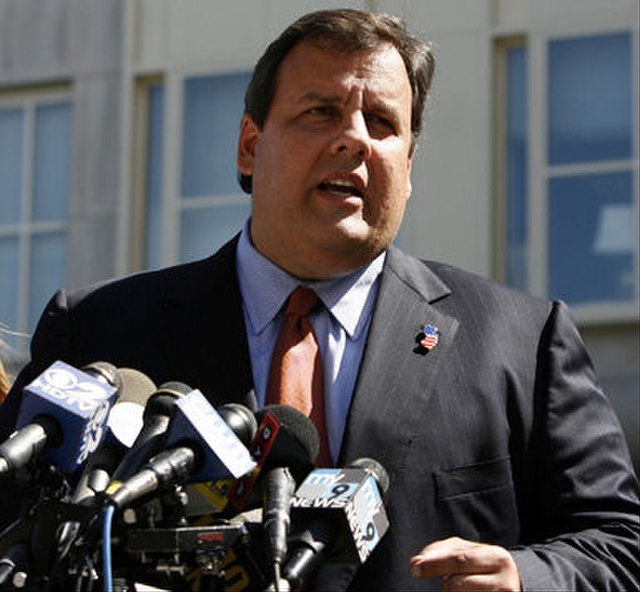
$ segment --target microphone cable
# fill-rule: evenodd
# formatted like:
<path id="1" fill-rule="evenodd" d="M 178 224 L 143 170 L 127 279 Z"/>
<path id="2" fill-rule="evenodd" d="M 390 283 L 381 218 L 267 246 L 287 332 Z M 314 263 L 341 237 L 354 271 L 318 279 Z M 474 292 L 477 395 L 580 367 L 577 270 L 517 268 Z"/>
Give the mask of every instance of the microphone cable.
<path id="1" fill-rule="evenodd" d="M 112 566 L 111 543 L 112 522 L 115 511 L 115 506 L 110 504 L 105 507 L 103 515 L 103 531 L 102 536 L 103 540 L 102 549 L 103 571 L 103 586 L 104 592 L 113 592 L 113 577 Z"/>

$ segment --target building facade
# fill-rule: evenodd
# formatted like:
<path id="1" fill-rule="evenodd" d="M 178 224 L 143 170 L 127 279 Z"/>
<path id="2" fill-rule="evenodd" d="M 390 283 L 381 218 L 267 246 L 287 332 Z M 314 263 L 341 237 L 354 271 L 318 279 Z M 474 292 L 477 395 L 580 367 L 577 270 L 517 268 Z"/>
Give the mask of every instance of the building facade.
<path id="1" fill-rule="evenodd" d="M 398 242 L 406 250 L 421 257 L 442 260 L 539 295 L 568 302 L 590 349 L 603 384 L 617 408 L 637 462 L 640 377 L 639 351 L 638 194 L 638 0 L 356 0 L 350 2 L 285 0 L 0 0 L 0 319 L 14 356 L 24 359 L 28 338 L 48 297 L 61 285 L 73 286 L 204 256 L 235 234 L 250 211 L 250 199 L 241 193 L 235 177 L 235 144 L 245 89 L 253 64 L 271 40 L 296 17 L 313 9 L 344 6 L 391 12 L 404 18 L 414 32 L 431 41 L 439 63 L 413 168 L 413 194 Z"/>

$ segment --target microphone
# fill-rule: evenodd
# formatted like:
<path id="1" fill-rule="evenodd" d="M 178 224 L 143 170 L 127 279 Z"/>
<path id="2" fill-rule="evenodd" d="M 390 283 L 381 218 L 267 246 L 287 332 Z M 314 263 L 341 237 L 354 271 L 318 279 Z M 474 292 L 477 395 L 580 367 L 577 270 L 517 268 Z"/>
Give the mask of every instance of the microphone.
<path id="1" fill-rule="evenodd" d="M 319 448 L 319 441 L 313 425 L 309 428 L 308 418 L 291 407 L 283 405 L 271 405 L 258 411 L 255 416 L 258 422 L 257 431 L 248 446 L 250 454 L 257 464 L 253 470 L 237 479 L 221 479 L 216 481 L 196 483 L 191 490 L 199 498 L 192 509 L 193 515 L 201 515 L 212 512 L 216 514 L 233 510 L 240 512 L 246 507 L 254 507 L 262 504 L 262 488 L 255 485 L 268 461 L 272 466 L 274 461 L 270 460 L 273 448 L 273 458 L 280 458 L 287 453 L 294 456 L 294 464 L 299 472 L 296 478 L 300 482 L 315 466 L 309 462 L 309 457 L 313 458 Z M 299 442 L 305 442 L 308 450 L 301 446 Z"/>
<path id="2" fill-rule="evenodd" d="M 110 411 L 107 421 L 107 431 L 102 445 L 88 459 L 71 498 L 72 503 L 88 504 L 95 498 L 95 494 L 104 491 L 110 481 L 112 474 L 128 449 L 132 446 L 141 430 L 143 422 L 144 405 L 151 396 L 157 389 L 152 380 L 143 373 L 137 370 L 129 368 L 122 368 L 118 370 L 123 384 L 120 396 Z"/>
<path id="3" fill-rule="evenodd" d="M 257 430 L 250 442 L 242 441 L 248 446 L 251 456 L 257 463 L 253 470 L 237 479 L 221 479 L 214 481 L 196 483 L 190 486 L 189 504 L 192 515 L 219 514 L 232 507 L 237 511 L 242 511 L 252 495 L 256 494 L 253 488 L 276 440 L 281 425 L 275 414 L 264 409 L 256 413 L 260 419 Z M 259 498 L 251 497 L 252 504 L 256 505 L 262 502 Z"/>
<path id="4" fill-rule="evenodd" d="M 0 446 L 0 477 L 11 474 L 42 455 L 64 474 L 72 474 L 98 448 L 104 437 L 107 417 L 122 384 L 116 368 L 105 362 L 98 362 L 85 366 L 80 371 L 61 361 L 56 361 L 33 381 L 24 388 L 22 401 L 16 424 L 17 431 Z"/>
<path id="5" fill-rule="evenodd" d="M 265 553 L 274 547 L 277 558 L 286 556 L 286 540 L 289 506 L 289 476 L 298 484 L 314 467 L 312 460 L 316 458 L 319 448 L 319 438 L 315 427 L 308 417 L 292 407 L 281 405 L 271 405 L 256 412 L 259 427 L 249 446 L 249 451 L 257 464 L 253 470 L 235 481 L 221 480 L 211 483 L 196 485 L 198 493 L 219 513 L 232 508 L 241 512 L 247 507 L 254 508 L 248 511 L 253 515 L 260 513 L 260 530 L 252 533 L 256 548 L 250 551 L 237 549 L 230 551 L 225 562 L 225 569 L 232 573 L 243 572 L 252 585 L 257 585 L 258 580 L 264 584 L 260 589 L 268 584 L 262 569 L 262 564 L 266 560 Z M 268 546 L 264 533 L 267 513 L 269 524 L 266 530 L 271 533 L 273 542 Z M 286 469 L 289 475 L 278 469 Z M 257 564 L 261 569 L 255 571 Z M 249 570 L 248 565 L 255 566 Z"/>
<path id="6" fill-rule="evenodd" d="M 214 408 L 199 390 L 195 390 L 177 404 L 163 448 L 190 447 L 196 452 L 196 469 L 190 472 L 188 482 L 201 482 L 214 479 L 231 478 L 237 479 L 254 468 L 255 464 L 245 444 L 250 442 L 257 430 L 257 421 L 253 413 L 243 405 L 233 403 Z"/>
<path id="7" fill-rule="evenodd" d="M 93 503 L 97 494 L 105 490 L 111 479 L 111 475 L 126 452 L 130 448 L 141 429 L 143 422 L 144 404 L 157 389 L 152 380 L 141 372 L 130 368 L 122 368 L 118 370 L 122 383 L 121 395 L 109 412 L 106 426 L 107 432 L 101 446 L 87 460 L 70 499 L 70 503 L 88 506 Z M 68 522 L 63 525 L 58 536 L 58 548 L 60 557 L 66 556 L 82 525 L 78 522 Z"/>
<path id="8" fill-rule="evenodd" d="M 112 483 L 125 481 L 138 471 L 141 466 L 163 448 L 163 443 L 176 402 L 192 391 L 191 387 L 183 383 L 173 381 L 164 383 L 149 398 L 143 412 L 143 425 L 135 440 L 114 472 L 112 478 Z"/>
<path id="9" fill-rule="evenodd" d="M 317 469 L 311 472 L 295 493 L 292 503 L 296 517 L 307 518 L 305 529 L 291 540 L 293 549 L 283 568 L 283 575 L 293 590 L 300 590 L 325 557 L 330 561 L 360 565 L 364 563 L 387 530 L 389 525 L 382 499 L 388 490 L 389 482 L 388 476 L 381 464 L 371 458 L 363 458 L 355 461 L 347 469 Z"/>
<path id="10" fill-rule="evenodd" d="M 296 482 L 287 467 L 275 467 L 267 473 L 264 492 L 263 526 L 266 537 L 267 548 L 269 552 L 273 568 L 275 591 L 279 592 L 281 579 L 280 568 L 287 554 L 287 541 L 290 525 L 290 512 L 291 502 L 296 486 Z"/>
<path id="11" fill-rule="evenodd" d="M 11 546 L 0 559 L 0 588 L 7 582 L 13 573 L 13 572 L 25 563 L 28 551 L 27 544 L 22 541 Z"/>
<path id="12" fill-rule="evenodd" d="M 252 470 L 256 464 L 251 457 L 247 448 L 236 434 L 236 430 L 248 442 L 258 429 L 256 419 L 247 408 L 237 404 L 222 406 L 217 412 L 199 390 L 194 390 L 174 404 L 174 411 L 164 444 L 165 450 L 156 455 L 137 473 L 123 483 L 115 483 L 109 487 L 109 502 L 116 507 L 120 508 L 160 488 L 176 483 L 185 483 L 232 477 L 236 478 Z"/>
<path id="13" fill-rule="evenodd" d="M 286 405 L 270 405 L 255 413 L 259 424 L 255 437 L 249 447 L 250 452 L 257 463 L 256 469 L 232 483 L 223 503 L 218 504 L 223 508 L 229 501 L 239 512 L 246 506 L 260 503 L 261 489 L 254 487 L 266 465 L 270 466 L 287 466 L 295 471 L 294 478 L 299 483 L 314 467 L 312 460 L 317 456 L 319 448 L 319 438 L 315 427 L 306 416 L 294 408 Z"/>
<path id="14" fill-rule="evenodd" d="M 296 486 L 310 471 L 319 449 L 319 437 L 315 427 L 309 418 L 295 408 L 282 405 L 266 407 L 266 412 L 275 414 L 279 424 L 279 430 L 266 461 L 266 471 L 263 488 L 263 524 L 269 556 L 273 566 L 276 592 L 280 585 L 280 567 L 287 554 L 287 539 L 289 531 L 291 502 Z"/>

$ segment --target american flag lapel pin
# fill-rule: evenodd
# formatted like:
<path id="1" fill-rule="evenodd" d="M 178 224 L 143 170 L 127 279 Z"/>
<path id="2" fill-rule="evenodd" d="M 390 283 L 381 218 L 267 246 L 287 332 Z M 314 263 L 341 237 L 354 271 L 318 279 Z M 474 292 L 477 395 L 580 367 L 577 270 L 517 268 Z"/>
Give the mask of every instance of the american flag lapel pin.
<path id="1" fill-rule="evenodd" d="M 437 346 L 439 339 L 439 331 L 437 327 L 431 324 L 427 324 L 423 327 L 419 342 L 419 345 L 426 350 L 430 351 Z"/>

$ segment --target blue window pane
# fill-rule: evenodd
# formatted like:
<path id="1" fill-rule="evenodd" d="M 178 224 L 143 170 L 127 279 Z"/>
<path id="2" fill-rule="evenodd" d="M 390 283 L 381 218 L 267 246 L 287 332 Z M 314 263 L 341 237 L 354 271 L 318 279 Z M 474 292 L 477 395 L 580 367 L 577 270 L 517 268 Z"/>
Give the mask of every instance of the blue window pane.
<path id="1" fill-rule="evenodd" d="M 181 218 L 180 245 L 180 261 L 186 261 L 204 257 L 214 252 L 241 229 L 250 212 L 250 204 L 244 202 L 237 205 L 184 211 Z"/>
<path id="2" fill-rule="evenodd" d="M 527 170 L 528 166 L 527 91 L 527 52 L 524 47 L 509 49 L 507 56 L 507 186 L 507 261 L 506 280 L 509 285 L 526 290 L 528 281 L 527 264 L 528 234 L 527 230 L 528 178 Z"/>
<path id="3" fill-rule="evenodd" d="M 20 209 L 22 193 L 24 120 L 24 113 L 22 109 L 14 108 L 10 109 L 0 109 L 0 224 L 15 223 L 20 220 Z"/>
<path id="4" fill-rule="evenodd" d="M 632 201 L 632 179 L 629 173 L 606 174 L 556 178 L 549 182 L 549 292 L 551 297 L 563 299 L 573 304 L 582 304 L 603 301 L 632 301 L 634 293 L 634 250 L 638 240 Z"/>
<path id="5" fill-rule="evenodd" d="M 69 103 L 63 103 L 42 105 L 36 108 L 34 163 L 33 196 L 33 219 L 37 221 L 64 220 L 67 216 L 67 209 L 69 190 L 71 135 L 71 109 Z"/>
<path id="6" fill-rule="evenodd" d="M 67 238 L 65 233 L 50 233 L 50 234 L 33 235 L 31 247 L 31 259 L 29 268 L 30 278 L 29 311 L 29 330 L 33 330 L 38 319 L 44 307 L 54 292 L 66 283 L 67 248 Z"/>
<path id="7" fill-rule="evenodd" d="M 560 164 L 629 158 L 631 154 L 632 134 L 631 37 L 629 33 L 616 34 L 557 40 L 549 44 L 549 164 Z"/>
<path id="8" fill-rule="evenodd" d="M 247 73 L 216 76 L 196 77 L 188 79 L 185 84 L 184 107 L 181 192 L 183 197 L 211 195 L 227 195 L 241 192 L 236 180 L 236 165 L 237 139 L 243 108 L 243 97 L 250 75 Z"/>
<path id="9" fill-rule="evenodd" d="M 145 248 L 146 256 L 145 264 L 147 268 L 156 268 L 161 265 L 162 243 L 162 198 L 163 186 L 162 182 L 163 172 L 162 164 L 164 140 L 164 129 L 163 125 L 165 92 L 163 85 L 154 85 L 149 88 L 148 103 L 147 165 L 146 180 L 147 199 L 146 244 Z"/>
<path id="10" fill-rule="evenodd" d="M 9 238 L 0 238 L 0 286 L 3 286 L 0 290 L 0 324 L 10 330 L 18 330 L 18 306 L 19 266 L 19 243 L 18 238 L 11 237 Z"/>

